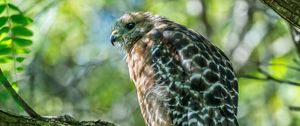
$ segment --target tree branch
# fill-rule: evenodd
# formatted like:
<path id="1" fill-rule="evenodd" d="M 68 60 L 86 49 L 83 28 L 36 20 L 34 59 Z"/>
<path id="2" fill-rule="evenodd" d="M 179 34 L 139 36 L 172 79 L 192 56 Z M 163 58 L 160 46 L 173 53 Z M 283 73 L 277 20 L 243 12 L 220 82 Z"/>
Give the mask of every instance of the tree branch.
<path id="1" fill-rule="evenodd" d="M 68 119 L 67 121 L 63 119 L 65 116 L 63 118 L 57 117 L 41 119 L 36 119 L 25 116 L 17 115 L 7 112 L 0 110 L 0 125 L 3 126 L 43 126 L 54 126 L 52 125 L 59 126 L 99 126 L 115 126 L 114 124 L 100 120 L 94 121 L 77 121 L 72 119 L 70 120 Z M 69 118 L 68 116 L 67 118 Z"/>
<path id="2" fill-rule="evenodd" d="M 251 75 L 245 74 L 239 76 L 239 78 L 243 78 L 252 79 L 266 81 L 274 81 L 279 83 L 283 83 L 296 86 L 300 86 L 300 83 L 299 82 L 295 82 L 287 80 L 283 80 L 273 77 L 272 75 L 265 71 L 260 68 L 258 68 L 258 71 L 264 75 L 266 76 L 264 77 L 259 77 Z"/>
<path id="3" fill-rule="evenodd" d="M 17 93 L 13 88 L 5 76 L 0 67 L 0 81 L 3 85 L 8 91 L 15 101 L 16 102 L 25 110 L 27 114 L 33 118 L 42 119 L 42 117 L 38 114 L 23 100 Z"/>
<path id="4" fill-rule="evenodd" d="M 283 18 L 289 22 L 291 24 L 296 27 L 300 28 L 300 1 L 298 0 L 261 0 L 270 7 Z"/>
<path id="5" fill-rule="evenodd" d="M 300 111 L 300 107 L 296 106 L 289 106 L 289 109 L 293 111 Z"/>

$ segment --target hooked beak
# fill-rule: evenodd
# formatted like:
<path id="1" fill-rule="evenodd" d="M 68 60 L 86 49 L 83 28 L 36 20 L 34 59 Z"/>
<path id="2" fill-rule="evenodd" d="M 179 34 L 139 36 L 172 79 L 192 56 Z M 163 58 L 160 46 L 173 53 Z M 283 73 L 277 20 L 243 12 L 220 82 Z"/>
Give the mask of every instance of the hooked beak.
<path id="1" fill-rule="evenodd" d="M 116 41 L 116 37 L 113 35 L 111 35 L 110 38 L 111 43 L 114 47 L 114 42 Z"/>
<path id="2" fill-rule="evenodd" d="M 113 31 L 110 37 L 111 44 L 114 46 L 114 43 L 117 42 L 118 36 L 119 38 L 117 31 Z"/>

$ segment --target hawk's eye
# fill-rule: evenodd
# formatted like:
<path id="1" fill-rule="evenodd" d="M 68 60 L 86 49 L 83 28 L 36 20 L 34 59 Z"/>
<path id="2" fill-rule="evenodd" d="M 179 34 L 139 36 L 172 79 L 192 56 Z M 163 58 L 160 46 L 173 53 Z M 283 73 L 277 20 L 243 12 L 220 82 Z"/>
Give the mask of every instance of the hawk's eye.
<path id="1" fill-rule="evenodd" d="M 135 23 L 129 23 L 124 26 L 129 30 L 133 29 L 135 27 Z"/>

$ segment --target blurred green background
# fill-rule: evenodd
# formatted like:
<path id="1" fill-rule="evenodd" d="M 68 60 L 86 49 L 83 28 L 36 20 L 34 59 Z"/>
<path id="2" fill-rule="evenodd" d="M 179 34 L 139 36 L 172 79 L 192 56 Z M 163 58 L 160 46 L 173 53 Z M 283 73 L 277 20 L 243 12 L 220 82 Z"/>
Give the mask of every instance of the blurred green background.
<path id="1" fill-rule="evenodd" d="M 144 122 L 141 116 L 134 85 L 130 80 L 123 52 L 110 44 L 109 38 L 113 24 L 120 15 L 132 11 L 148 11 L 168 18 L 195 30 L 206 37 L 225 52 L 232 61 L 239 78 L 239 104 L 238 119 L 241 126 L 293 126 L 300 125 L 300 111 L 289 110 L 289 106 L 300 106 L 300 87 L 274 81 L 268 78 L 264 80 L 242 78 L 251 76 L 252 77 L 265 78 L 266 72 L 272 76 L 281 80 L 287 80 L 299 83 L 300 63 L 291 38 L 289 25 L 274 12 L 258 0 L 12 0 L 11 2 L 20 8 L 27 16 L 31 17 L 34 21 L 29 27 L 34 32 L 33 45 L 29 47 L 31 52 L 25 56 L 26 60 L 19 65 L 25 66 L 23 71 L 15 72 L 13 63 L 0 64 L 17 91 L 40 115 L 58 115 L 69 114 L 80 120 L 91 120 L 102 119 L 113 122 L 121 126 L 143 126 Z M 17 113 L 26 114 L 13 100 L 4 87 L 0 85 L 0 108 Z"/>

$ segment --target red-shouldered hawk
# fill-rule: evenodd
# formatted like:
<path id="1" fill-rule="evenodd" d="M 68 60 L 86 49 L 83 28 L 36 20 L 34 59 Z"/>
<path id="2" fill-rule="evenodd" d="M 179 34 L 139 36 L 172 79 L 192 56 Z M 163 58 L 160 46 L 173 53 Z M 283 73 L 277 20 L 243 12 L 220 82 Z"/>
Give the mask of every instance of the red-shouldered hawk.
<path id="1" fill-rule="evenodd" d="M 147 126 L 234 126 L 238 125 L 237 119 L 238 89 L 237 79 L 230 62 L 223 52 L 198 33 L 179 24 L 173 22 L 163 17 L 153 15 L 147 12 L 134 12 L 123 15 L 116 23 L 113 29 L 111 40 L 112 45 L 117 44 L 125 50 L 130 76 L 134 82 L 137 90 L 138 99 L 143 117 Z"/>

